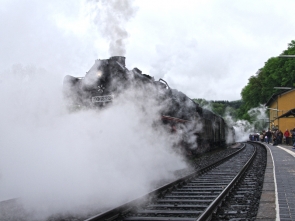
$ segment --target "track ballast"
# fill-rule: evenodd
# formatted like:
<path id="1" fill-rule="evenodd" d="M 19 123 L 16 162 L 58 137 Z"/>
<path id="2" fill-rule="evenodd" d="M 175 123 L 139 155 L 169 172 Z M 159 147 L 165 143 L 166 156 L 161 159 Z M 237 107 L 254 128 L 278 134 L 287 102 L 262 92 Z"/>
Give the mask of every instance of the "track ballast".
<path id="1" fill-rule="evenodd" d="M 158 189 L 141 198 L 118 207 L 101 214 L 91 217 L 86 221 L 109 220 L 152 220 L 156 221 L 171 220 L 180 220 L 184 221 L 197 220 L 210 220 L 211 218 L 218 219 L 229 215 L 229 213 L 239 213 L 231 210 L 223 210 L 223 215 L 217 216 L 216 212 L 224 200 L 229 200 L 228 196 L 230 196 L 237 186 L 241 185 L 244 178 L 252 188 L 256 181 L 252 182 L 247 174 L 248 168 L 250 169 L 256 155 L 256 147 L 250 144 L 245 144 L 237 153 L 230 156 L 225 159 L 194 173 Z M 227 211 L 228 214 L 224 216 L 224 211 Z M 243 191 L 244 186 L 238 191 Z M 244 192 L 238 192 L 241 196 Z"/>

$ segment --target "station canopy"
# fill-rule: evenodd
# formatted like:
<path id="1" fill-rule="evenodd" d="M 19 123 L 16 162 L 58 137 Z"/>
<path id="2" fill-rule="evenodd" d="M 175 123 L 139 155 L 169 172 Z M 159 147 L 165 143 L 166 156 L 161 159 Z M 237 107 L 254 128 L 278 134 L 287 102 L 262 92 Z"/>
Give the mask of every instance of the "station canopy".
<path id="1" fill-rule="evenodd" d="M 279 118 L 280 118 L 295 117 L 295 109 L 292 109 L 287 112 L 278 117 Z"/>

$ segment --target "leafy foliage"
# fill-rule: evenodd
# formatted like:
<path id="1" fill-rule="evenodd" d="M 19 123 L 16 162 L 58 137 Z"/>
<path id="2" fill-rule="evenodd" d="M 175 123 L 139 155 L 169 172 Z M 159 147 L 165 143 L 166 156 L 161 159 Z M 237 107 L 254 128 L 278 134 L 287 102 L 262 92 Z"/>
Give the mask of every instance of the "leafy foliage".
<path id="1" fill-rule="evenodd" d="M 234 120 L 243 119 L 252 122 L 253 118 L 249 115 L 248 111 L 253 108 L 259 107 L 261 104 L 265 104 L 272 95 L 276 93 L 281 92 L 273 87 L 295 87 L 295 58 L 277 57 L 270 57 L 265 63 L 264 67 L 260 68 L 255 74 L 249 78 L 248 83 L 241 91 L 242 100 L 234 101 L 231 102 L 227 101 L 208 101 L 204 99 L 192 99 L 202 107 L 206 108 L 223 117 L 227 115 L 231 115 Z M 293 40 L 288 44 L 288 48 L 282 52 L 282 55 L 295 55 L 295 40 Z"/>
<path id="2" fill-rule="evenodd" d="M 209 109 L 216 114 L 220 115 L 220 116 L 224 117 L 227 115 L 229 115 L 236 119 L 238 118 L 238 111 L 242 104 L 242 100 L 232 101 L 231 102 L 227 101 L 208 101 L 204 99 L 192 99 L 202 107 Z"/>
<path id="3" fill-rule="evenodd" d="M 248 120 L 249 118 L 247 112 L 252 108 L 259 106 L 259 104 L 265 104 L 272 95 L 279 92 L 278 90 L 274 89 L 274 87 L 295 87 L 295 58 L 277 57 L 272 57 L 265 62 L 265 64 L 255 75 L 250 77 L 247 85 L 243 88 L 241 93 L 243 104 L 239 111 L 239 118 Z M 295 55 L 295 40 L 293 40 L 288 44 L 288 48 L 282 52 L 282 55 Z"/>

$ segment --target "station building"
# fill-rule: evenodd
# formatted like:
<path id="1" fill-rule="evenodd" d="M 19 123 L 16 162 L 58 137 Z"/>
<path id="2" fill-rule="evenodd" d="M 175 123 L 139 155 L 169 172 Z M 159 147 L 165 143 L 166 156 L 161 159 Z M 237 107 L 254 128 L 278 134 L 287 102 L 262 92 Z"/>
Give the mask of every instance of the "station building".
<path id="1" fill-rule="evenodd" d="M 265 105 L 268 108 L 269 112 L 269 128 L 272 130 L 281 130 L 284 134 L 284 132 L 287 128 L 289 131 L 295 128 L 295 88 L 292 88 L 273 95 L 271 97 Z"/>

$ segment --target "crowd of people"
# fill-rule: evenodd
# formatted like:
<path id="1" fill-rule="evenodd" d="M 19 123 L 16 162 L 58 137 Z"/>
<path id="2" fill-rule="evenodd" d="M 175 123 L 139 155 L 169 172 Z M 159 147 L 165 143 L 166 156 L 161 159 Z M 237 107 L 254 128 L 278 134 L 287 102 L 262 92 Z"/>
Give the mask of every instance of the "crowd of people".
<path id="1" fill-rule="evenodd" d="M 295 149 L 295 128 L 294 128 L 289 131 L 287 128 L 284 133 L 280 130 L 271 131 L 270 129 L 266 131 L 262 131 L 259 135 L 259 133 L 250 134 L 248 138 L 252 141 L 259 141 L 269 143 L 267 144 L 271 143 L 274 145 L 282 144 L 291 145 L 293 146 L 292 149 Z"/>

